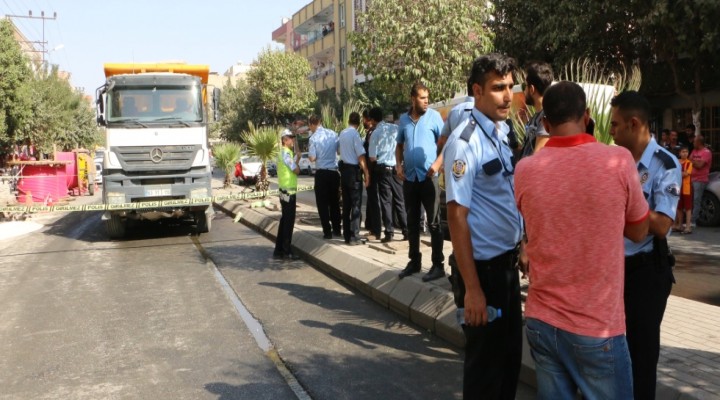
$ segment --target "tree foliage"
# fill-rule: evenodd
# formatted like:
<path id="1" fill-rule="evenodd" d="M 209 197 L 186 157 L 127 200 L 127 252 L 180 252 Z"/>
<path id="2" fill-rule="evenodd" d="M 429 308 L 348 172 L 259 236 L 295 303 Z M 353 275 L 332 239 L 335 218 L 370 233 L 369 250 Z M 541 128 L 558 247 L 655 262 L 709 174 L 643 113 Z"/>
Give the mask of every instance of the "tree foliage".
<path id="1" fill-rule="evenodd" d="M 30 83 L 32 79 L 32 72 L 29 67 L 29 61 L 23 54 L 19 45 L 14 38 L 12 24 L 3 18 L 0 22 L 0 146 L 5 147 L 12 143 L 16 142 L 16 138 L 20 133 L 22 127 L 26 120 L 31 117 L 30 88 Z"/>
<path id="2" fill-rule="evenodd" d="M 434 102 L 450 98 L 457 92 L 464 91 L 468 73 L 473 60 L 478 56 L 491 50 L 493 35 L 486 25 L 492 9 L 483 1 L 447 0 L 430 0 L 421 2 L 413 0 L 370 1 L 367 11 L 359 14 L 356 32 L 350 33 L 348 39 L 354 47 L 350 63 L 361 72 L 367 75 L 389 95 L 407 100 L 410 86 L 416 81 L 422 81 L 429 89 Z"/>
<path id="3" fill-rule="evenodd" d="M 280 50 L 273 50 L 268 48 L 262 51 L 247 76 L 247 82 L 249 86 L 248 101 L 253 105 L 258 107 L 258 111 L 262 120 L 253 122 L 260 123 L 288 123 L 298 114 L 306 115 L 311 111 L 317 98 L 313 87 L 308 79 L 311 69 L 309 62 L 301 55 Z"/>

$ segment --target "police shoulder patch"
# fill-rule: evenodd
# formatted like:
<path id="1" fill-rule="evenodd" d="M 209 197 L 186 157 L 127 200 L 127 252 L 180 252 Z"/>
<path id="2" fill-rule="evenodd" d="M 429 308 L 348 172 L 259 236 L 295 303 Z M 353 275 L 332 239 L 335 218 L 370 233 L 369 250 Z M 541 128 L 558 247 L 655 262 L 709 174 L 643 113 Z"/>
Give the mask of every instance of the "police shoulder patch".
<path id="1" fill-rule="evenodd" d="M 466 171 L 466 162 L 463 160 L 457 159 L 453 162 L 452 169 L 452 173 L 455 179 L 459 179 L 463 177 Z"/>
<path id="2" fill-rule="evenodd" d="M 678 197 L 680 196 L 680 188 L 678 184 L 676 183 L 670 183 L 665 189 L 669 194 L 673 196 Z"/>

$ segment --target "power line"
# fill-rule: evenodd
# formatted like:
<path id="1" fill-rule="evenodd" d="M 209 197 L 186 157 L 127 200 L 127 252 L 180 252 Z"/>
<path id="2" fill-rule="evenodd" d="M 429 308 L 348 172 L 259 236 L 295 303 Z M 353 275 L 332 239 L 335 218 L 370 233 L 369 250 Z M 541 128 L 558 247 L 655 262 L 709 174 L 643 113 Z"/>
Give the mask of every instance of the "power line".
<path id="1" fill-rule="evenodd" d="M 6 15 L 6 17 L 15 18 L 40 19 L 42 20 L 42 40 L 40 43 L 42 47 L 41 54 L 42 52 L 42 62 L 44 65 L 45 59 L 45 55 L 47 52 L 46 46 L 47 42 L 45 39 L 45 20 L 57 20 L 57 13 L 53 12 L 53 17 L 46 17 L 44 11 L 41 11 L 40 16 L 33 16 L 31 9 L 27 16 L 21 15 Z"/>

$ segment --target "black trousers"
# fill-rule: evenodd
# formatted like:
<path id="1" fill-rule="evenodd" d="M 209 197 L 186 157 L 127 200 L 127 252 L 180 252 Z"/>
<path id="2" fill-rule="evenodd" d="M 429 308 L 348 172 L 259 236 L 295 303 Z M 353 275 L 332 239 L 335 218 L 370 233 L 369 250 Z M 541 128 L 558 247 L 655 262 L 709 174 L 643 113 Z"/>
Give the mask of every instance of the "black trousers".
<path id="1" fill-rule="evenodd" d="M 487 399 L 515 399 L 521 366 L 522 350 L 522 318 L 519 277 L 516 267 L 517 254 L 514 250 L 487 261 L 475 261 L 477 273 L 488 305 L 502 310 L 502 316 L 484 326 L 476 327 L 462 326 L 466 339 L 463 385 L 463 396 L 464 400 Z"/>
<path id="2" fill-rule="evenodd" d="M 402 186 L 395 177 L 396 173 L 395 168 L 378 165 L 376 168 L 371 180 L 377 183 L 378 187 L 378 192 L 382 222 L 385 229 L 385 236 L 393 236 L 394 232 L 393 215 L 397 217 L 398 226 L 405 235 L 407 232 L 407 220 L 404 197 Z"/>
<path id="3" fill-rule="evenodd" d="M 634 400 L 655 399 L 655 395 L 657 376 L 657 366 L 660 348 L 660 328 L 674 279 L 670 268 L 660 266 L 654 253 L 645 253 L 626 258 L 625 283 L 624 294 L 626 321 L 626 335 L 632 363 Z"/>
<path id="4" fill-rule="evenodd" d="M 371 178 L 370 183 L 366 189 L 367 198 L 365 228 L 374 235 L 380 235 L 381 231 L 381 220 L 379 199 L 378 190 L 378 184 L 376 180 Z"/>
<path id="5" fill-rule="evenodd" d="M 290 195 L 288 201 L 284 201 L 281 194 L 281 215 L 275 245 L 274 255 L 286 255 L 292 253 L 291 242 L 295 222 L 296 212 L 296 195 Z"/>
<path id="6" fill-rule="evenodd" d="M 444 264 L 443 243 L 444 238 L 440 228 L 439 207 L 439 195 L 440 193 L 437 176 L 431 179 L 427 177 L 423 182 L 404 181 L 403 186 L 405 205 L 407 213 L 409 244 L 409 258 L 411 262 L 420 266 L 422 257 L 420 250 L 421 214 L 421 208 L 425 209 L 430 232 L 431 239 L 432 253 L 431 257 L 433 266 L 441 266 Z"/>
<path id="7" fill-rule="evenodd" d="M 340 178 L 337 171 L 320 169 L 316 171 L 314 182 L 316 183 L 314 189 L 317 207 L 324 235 L 331 235 L 333 232 L 339 234 L 341 231 L 340 201 L 339 196 Z"/>
<path id="8" fill-rule="evenodd" d="M 355 240 L 359 240 L 359 234 L 361 218 L 362 188 L 362 177 L 360 168 L 356 165 L 344 164 L 341 168 L 341 174 L 343 206 L 342 216 L 344 229 L 343 233 L 345 241 Z"/>

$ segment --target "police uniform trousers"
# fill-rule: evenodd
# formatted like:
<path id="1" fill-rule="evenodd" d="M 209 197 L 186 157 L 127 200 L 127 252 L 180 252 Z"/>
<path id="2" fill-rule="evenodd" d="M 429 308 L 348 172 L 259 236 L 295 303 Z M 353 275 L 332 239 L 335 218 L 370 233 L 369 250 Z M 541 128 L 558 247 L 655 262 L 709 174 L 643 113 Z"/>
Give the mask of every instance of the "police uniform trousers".
<path id="1" fill-rule="evenodd" d="M 315 184 L 314 193 L 315 191 L 316 204 L 322 227 L 324 236 L 331 236 L 333 233 L 340 234 L 341 230 L 340 200 L 339 196 L 340 178 L 337 171 L 333 169 L 317 169 L 314 180 Z"/>
<path id="2" fill-rule="evenodd" d="M 512 250 L 486 261 L 475 260 L 475 265 L 487 305 L 502 310 L 502 316 L 484 326 L 462 326 L 466 338 L 463 388 L 463 400 L 490 399 L 515 399 L 522 358 L 522 317 L 519 276 L 516 266 L 517 258 L 517 250 Z"/>
<path id="3" fill-rule="evenodd" d="M 395 177 L 396 173 L 395 167 L 378 164 L 375 169 L 371 180 L 377 183 L 381 215 L 386 236 L 392 237 L 394 233 L 394 215 L 397 219 L 397 223 L 403 234 L 407 234 L 407 218 L 405 208 L 404 196 L 402 186 Z"/>
<path id="4" fill-rule="evenodd" d="M 281 206 L 281 215 L 276 238 L 274 254 L 277 255 L 287 255 L 292 253 L 291 243 L 296 215 L 296 195 L 285 195 L 281 194 L 280 202 Z M 288 200 L 284 200 L 285 197 Z"/>
<path id="5" fill-rule="evenodd" d="M 343 163 L 340 169 L 342 186 L 343 212 L 342 210 L 343 226 L 343 235 L 346 242 L 353 240 L 359 240 L 359 234 L 361 218 L 362 188 L 362 174 L 358 165 Z"/>
<path id="6" fill-rule="evenodd" d="M 408 226 L 409 256 L 410 261 L 420 267 L 422 255 L 420 250 L 421 211 L 424 207 L 431 236 L 432 260 L 432 266 L 440 266 L 444 265 L 443 243 L 444 239 L 440 226 L 439 208 L 440 202 L 439 197 L 440 191 L 437 177 L 426 178 L 422 181 L 416 181 L 404 180 L 403 187 Z"/>
<path id="7" fill-rule="evenodd" d="M 370 183 L 366 189 L 366 193 L 367 201 L 366 208 L 365 227 L 371 234 L 379 236 L 381 232 L 381 219 L 378 189 L 378 182 L 371 178 Z"/>
<path id="8" fill-rule="evenodd" d="M 656 380 L 660 346 L 660 329 L 667 302 L 674 280 L 671 268 L 667 266 L 661 267 L 655 252 L 635 254 L 625 258 L 625 281 L 624 294 L 626 321 L 626 333 L 629 350 L 632 362 L 634 400 L 655 399 Z"/>

